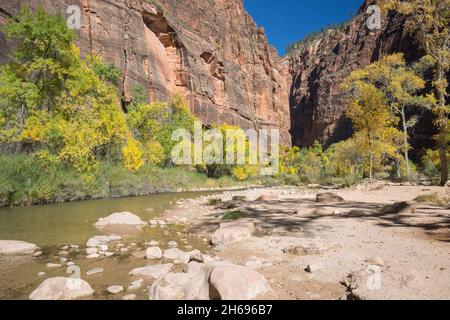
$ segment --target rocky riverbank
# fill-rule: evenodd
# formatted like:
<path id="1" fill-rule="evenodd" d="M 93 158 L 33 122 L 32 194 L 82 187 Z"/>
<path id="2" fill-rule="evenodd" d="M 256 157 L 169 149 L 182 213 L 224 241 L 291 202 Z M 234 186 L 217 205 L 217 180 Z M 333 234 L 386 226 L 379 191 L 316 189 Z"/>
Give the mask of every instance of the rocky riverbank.
<path id="1" fill-rule="evenodd" d="M 193 233 L 210 239 L 215 246 L 213 252 L 217 259 L 254 269 L 266 278 L 272 290 L 258 298 L 281 299 L 448 299 L 450 295 L 449 223 L 450 211 L 448 206 L 414 201 L 418 196 L 440 194 L 445 198 L 448 193 L 447 188 L 393 184 L 382 182 L 375 182 L 360 185 L 349 189 L 335 190 L 329 194 L 327 190 L 290 188 L 254 189 L 238 192 L 228 192 L 178 203 L 177 208 L 166 213 L 166 218 L 181 217 L 188 220 Z M 225 221 L 230 215 L 238 220 Z"/>
<path id="2" fill-rule="evenodd" d="M 154 300 L 179 299 L 448 299 L 450 295 L 449 223 L 450 211 L 448 205 L 419 202 L 412 199 L 433 199 L 439 196 L 446 199 L 448 189 L 437 187 L 389 184 L 384 182 L 362 184 L 353 188 L 328 191 L 316 186 L 308 188 L 269 188 L 228 191 L 193 199 L 181 200 L 163 214 L 148 221 L 130 212 L 115 213 L 99 219 L 94 225 L 98 230 L 98 235 L 92 237 L 84 244 L 69 244 L 56 248 L 41 248 L 36 245 L 18 241 L 0 241 L 0 270 L 7 282 L 0 284 L 3 292 L 1 298 L 58 299 L 150 299 Z M 25 279 L 32 275 L 28 281 L 16 279 L 19 274 Z"/>

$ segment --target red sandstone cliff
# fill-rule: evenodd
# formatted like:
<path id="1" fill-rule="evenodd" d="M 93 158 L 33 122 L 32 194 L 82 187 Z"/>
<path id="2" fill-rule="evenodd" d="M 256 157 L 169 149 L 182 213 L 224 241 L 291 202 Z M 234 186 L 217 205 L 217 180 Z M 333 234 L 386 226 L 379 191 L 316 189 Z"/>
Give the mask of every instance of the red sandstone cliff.
<path id="1" fill-rule="evenodd" d="M 419 58 L 421 53 L 419 48 L 405 31 L 403 17 L 393 14 L 383 17 L 381 30 L 370 31 L 367 27 L 367 18 L 365 14 L 368 4 L 374 1 L 365 1 L 357 16 L 339 30 L 329 30 L 319 37 L 304 44 L 297 50 L 292 51 L 283 61 L 288 71 L 288 80 L 291 84 L 290 101 L 293 144 L 303 147 L 312 145 L 316 140 L 321 142 L 326 146 L 350 137 L 352 133 L 352 123 L 345 117 L 346 97 L 342 92 L 340 86 L 344 78 L 354 70 L 361 68 L 377 60 L 381 57 L 396 52 L 403 52 L 407 61 L 411 62 Z M 413 147 L 420 148 L 425 146 L 430 147 L 430 138 L 433 133 L 431 114 L 420 110 L 420 120 L 411 135 Z"/>
<path id="2" fill-rule="evenodd" d="M 123 70 L 121 89 L 125 98 L 129 100 L 132 87 L 138 82 L 148 88 L 150 98 L 163 100 L 175 92 L 182 92 L 189 102 L 192 111 L 206 123 L 226 123 L 238 125 L 244 128 L 276 127 L 281 129 L 283 141 L 289 145 L 291 139 L 289 133 L 290 119 L 288 97 L 289 91 L 279 58 L 275 51 L 268 43 L 263 29 L 257 27 L 245 10 L 241 0 L 73 0 L 0 0 L 0 24 L 4 23 L 5 17 L 17 14 L 22 4 L 34 8 L 41 4 L 49 13 L 60 12 L 65 15 L 67 6 L 76 4 L 82 8 L 82 27 L 77 41 L 83 55 L 94 52 Z M 8 51 L 4 38 L 0 37 L 0 63 L 8 60 Z"/>

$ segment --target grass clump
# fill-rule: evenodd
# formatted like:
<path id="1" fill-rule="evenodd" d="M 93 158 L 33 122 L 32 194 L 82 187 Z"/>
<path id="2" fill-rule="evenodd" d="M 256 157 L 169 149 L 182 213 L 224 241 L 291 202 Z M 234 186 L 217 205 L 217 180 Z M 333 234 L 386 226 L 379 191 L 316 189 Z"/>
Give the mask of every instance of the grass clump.
<path id="1" fill-rule="evenodd" d="M 245 216 L 245 214 L 243 212 L 239 211 L 228 211 L 223 215 L 222 220 L 237 220 Z"/>

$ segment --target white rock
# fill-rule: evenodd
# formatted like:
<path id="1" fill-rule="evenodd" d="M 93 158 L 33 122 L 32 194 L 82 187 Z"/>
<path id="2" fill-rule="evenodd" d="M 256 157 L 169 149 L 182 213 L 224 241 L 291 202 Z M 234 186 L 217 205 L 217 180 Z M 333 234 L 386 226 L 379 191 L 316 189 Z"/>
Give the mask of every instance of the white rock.
<path id="1" fill-rule="evenodd" d="M 32 292 L 29 297 L 32 300 L 70 300 L 83 298 L 91 296 L 94 294 L 94 291 L 89 284 L 85 281 L 81 279 L 70 278 L 60 277 L 56 277 L 47 279 L 40 284 L 37 289 Z"/>
<path id="2" fill-rule="evenodd" d="M 96 248 L 87 248 L 86 250 L 86 254 L 89 255 L 98 253 L 98 249 Z"/>
<path id="3" fill-rule="evenodd" d="M 100 245 L 99 248 L 101 251 L 108 251 L 109 248 L 108 245 Z"/>
<path id="4" fill-rule="evenodd" d="M 107 288 L 107 292 L 111 294 L 117 294 L 123 292 L 124 290 L 123 286 L 116 285 L 112 285 L 114 286 L 111 286 Z"/>
<path id="5" fill-rule="evenodd" d="M 108 238 L 109 241 L 118 241 L 122 240 L 122 237 L 117 235 L 109 235 Z"/>
<path id="6" fill-rule="evenodd" d="M 270 288 L 264 276 L 253 270 L 245 267 L 229 264 L 219 264 L 213 267 L 210 278 L 210 283 L 215 289 L 214 293 L 219 295 L 217 297 L 213 296 L 210 298 L 224 300 L 251 300 L 262 294 L 267 293 L 270 289 Z"/>
<path id="7" fill-rule="evenodd" d="M 64 263 L 68 261 L 68 259 L 64 257 L 62 257 L 58 260 L 62 263 Z"/>
<path id="8" fill-rule="evenodd" d="M 89 255 L 85 258 L 90 259 L 96 259 L 100 257 L 100 255 L 98 254 L 93 254 Z"/>
<path id="9" fill-rule="evenodd" d="M 177 248 L 172 248 L 164 251 L 164 253 L 163 257 L 166 259 L 172 260 L 176 260 L 178 262 L 184 263 L 188 263 L 192 257 L 197 256 L 202 254 L 199 250 L 195 250 L 188 252 L 184 252 L 180 250 Z"/>
<path id="10" fill-rule="evenodd" d="M 158 242 L 153 240 L 154 241 L 150 241 L 148 244 L 148 245 L 154 247 L 152 246 L 157 246 L 160 244 Z"/>
<path id="11" fill-rule="evenodd" d="M 173 264 L 169 264 L 155 265 L 151 265 L 139 268 L 136 268 L 132 270 L 129 274 L 132 276 L 141 276 L 145 277 L 158 278 L 168 273 L 169 273 L 173 266 Z"/>
<path id="12" fill-rule="evenodd" d="M 39 272 L 38 275 L 39 276 L 41 277 L 46 275 L 46 273 L 44 272 Z"/>
<path id="13" fill-rule="evenodd" d="M 245 222 L 235 221 L 237 222 L 222 223 L 217 231 L 214 232 L 211 239 L 212 244 L 217 245 L 225 245 L 245 240 L 249 238 L 253 235 L 255 231 L 255 227 L 254 223 L 250 222 Z"/>
<path id="14" fill-rule="evenodd" d="M 102 219 L 96 222 L 95 225 L 97 227 L 104 227 L 112 225 L 117 225 L 138 226 L 142 226 L 146 224 L 144 221 L 142 221 L 140 217 L 129 212 L 122 212 L 120 213 L 114 213 L 109 216 Z"/>
<path id="15" fill-rule="evenodd" d="M 162 250 L 158 247 L 148 247 L 146 251 L 146 259 L 152 260 L 156 260 L 161 259 L 163 255 Z"/>
<path id="16" fill-rule="evenodd" d="M 86 275 L 90 276 L 96 274 L 101 273 L 105 270 L 102 268 L 95 268 L 93 269 L 92 269 L 86 272 Z"/>
<path id="17" fill-rule="evenodd" d="M 129 291 L 133 291 L 137 290 L 141 288 L 143 283 L 143 279 L 138 279 L 140 280 L 136 280 L 132 282 L 131 282 L 127 289 Z"/>
<path id="18" fill-rule="evenodd" d="M 66 265 L 69 266 L 75 265 L 76 264 L 72 261 L 69 261 L 69 263 L 68 261 Z"/>
<path id="19" fill-rule="evenodd" d="M 151 226 L 157 226 L 158 225 L 158 221 L 156 220 L 150 220 L 149 222 Z"/>
<path id="20" fill-rule="evenodd" d="M 174 248 L 178 247 L 178 246 L 177 242 L 173 241 L 172 241 L 168 242 L 169 249 L 170 248 Z"/>
<path id="21" fill-rule="evenodd" d="M 38 257 L 42 255 L 42 251 L 36 251 L 33 255 L 33 257 Z"/>
<path id="22" fill-rule="evenodd" d="M 53 269 L 55 268 L 59 268 L 63 266 L 61 264 L 53 263 L 47 263 L 47 268 L 51 268 Z"/>
<path id="23" fill-rule="evenodd" d="M 93 254 L 98 253 L 98 249 L 96 248 L 86 248 L 86 254 L 89 255 Z"/>
<path id="24" fill-rule="evenodd" d="M 134 294 L 130 294 L 123 296 L 123 298 L 121 299 L 126 300 L 134 300 L 138 297 Z"/>
<path id="25" fill-rule="evenodd" d="M 208 282 L 210 271 L 207 266 L 194 262 L 190 262 L 196 266 L 190 266 L 187 273 L 169 273 L 155 281 L 149 289 L 149 300 L 209 300 L 209 286 Z"/>
<path id="26" fill-rule="evenodd" d="M 111 252 L 107 251 L 103 254 L 107 257 L 110 257 L 114 255 L 114 252 Z"/>
<path id="27" fill-rule="evenodd" d="M 40 248 L 34 244 L 22 241 L 8 240 L 0 240 L 0 255 L 32 255 Z"/>

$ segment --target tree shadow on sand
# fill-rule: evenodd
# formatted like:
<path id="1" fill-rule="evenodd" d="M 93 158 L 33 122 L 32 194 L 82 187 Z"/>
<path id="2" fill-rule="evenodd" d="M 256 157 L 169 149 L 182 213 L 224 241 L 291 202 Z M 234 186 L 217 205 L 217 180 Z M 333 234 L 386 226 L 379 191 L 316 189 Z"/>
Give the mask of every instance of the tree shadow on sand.
<path id="1" fill-rule="evenodd" d="M 201 223 L 193 227 L 193 232 L 214 232 L 220 223 L 226 222 L 221 219 L 224 212 L 229 208 L 240 211 L 245 214 L 245 218 L 254 220 L 260 234 L 295 234 L 306 237 L 319 232 L 330 230 L 329 219 L 360 219 L 374 222 L 378 226 L 389 228 L 399 227 L 408 228 L 415 228 L 422 231 L 440 241 L 450 242 L 450 210 L 444 207 L 413 202 L 409 203 L 399 203 L 388 206 L 382 203 L 375 203 L 348 201 L 337 203 L 320 203 L 312 199 L 283 199 L 285 200 L 264 202 L 250 201 L 230 202 L 217 207 L 217 212 L 204 216 Z"/>

